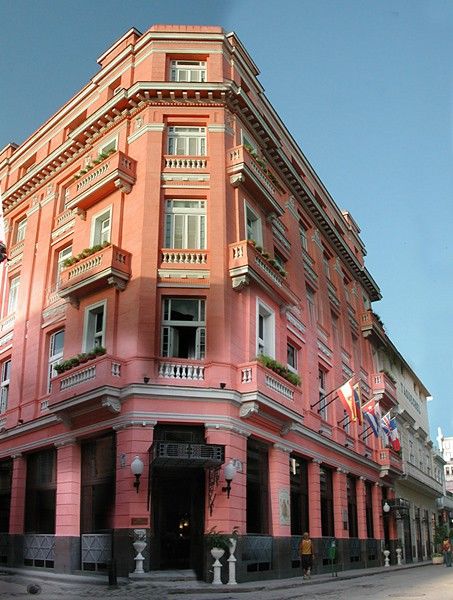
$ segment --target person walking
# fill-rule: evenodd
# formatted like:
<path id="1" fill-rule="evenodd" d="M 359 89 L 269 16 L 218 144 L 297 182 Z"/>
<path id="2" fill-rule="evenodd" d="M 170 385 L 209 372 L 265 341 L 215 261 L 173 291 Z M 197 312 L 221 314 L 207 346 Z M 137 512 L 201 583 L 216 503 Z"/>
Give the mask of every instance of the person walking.
<path id="1" fill-rule="evenodd" d="M 303 571 L 303 579 L 311 579 L 311 572 L 313 561 L 313 547 L 312 542 L 309 536 L 308 532 L 305 532 L 299 545 L 299 554 L 301 558 L 301 563 Z"/>
<path id="2" fill-rule="evenodd" d="M 446 567 L 451 567 L 452 565 L 452 548 L 450 540 L 446 535 L 442 543 L 442 550 L 444 557 L 444 562 Z"/>

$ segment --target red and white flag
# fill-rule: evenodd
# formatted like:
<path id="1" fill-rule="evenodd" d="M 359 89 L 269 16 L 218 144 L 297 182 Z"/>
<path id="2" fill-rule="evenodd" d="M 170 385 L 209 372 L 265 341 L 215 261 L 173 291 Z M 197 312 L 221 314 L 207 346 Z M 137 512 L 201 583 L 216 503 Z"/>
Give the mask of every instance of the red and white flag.
<path id="1" fill-rule="evenodd" d="M 352 378 L 338 389 L 338 395 L 342 403 L 344 408 L 350 419 L 350 421 L 356 421 L 357 419 L 356 407 L 353 388 L 351 384 Z"/>

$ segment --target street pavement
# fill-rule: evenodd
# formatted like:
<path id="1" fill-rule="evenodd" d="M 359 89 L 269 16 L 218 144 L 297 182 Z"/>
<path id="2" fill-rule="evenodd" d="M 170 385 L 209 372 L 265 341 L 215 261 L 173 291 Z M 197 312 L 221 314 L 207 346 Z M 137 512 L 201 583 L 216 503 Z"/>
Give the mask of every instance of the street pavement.
<path id="1" fill-rule="evenodd" d="M 0 599 L 5 600 L 24 598 L 42 600 L 76 600 L 87 598 L 106 600 L 112 598 L 128 600 L 367 600 L 419 600 L 453 600 L 453 569 L 426 563 L 408 566 L 359 570 L 340 572 L 337 578 L 326 575 L 314 576 L 307 582 L 300 577 L 288 579 L 244 583 L 233 586 L 224 585 L 218 586 L 196 581 L 184 581 L 120 580 L 117 587 L 108 586 L 107 577 L 83 577 L 31 571 L 20 571 L 0 570 Z M 40 593 L 35 595 L 30 593 L 32 584 L 40 585 Z"/>

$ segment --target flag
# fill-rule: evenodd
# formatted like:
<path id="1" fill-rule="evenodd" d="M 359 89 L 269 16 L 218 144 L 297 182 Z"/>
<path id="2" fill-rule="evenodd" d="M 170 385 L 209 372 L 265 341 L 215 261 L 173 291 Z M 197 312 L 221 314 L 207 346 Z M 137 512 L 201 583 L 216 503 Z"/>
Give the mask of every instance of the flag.
<path id="1" fill-rule="evenodd" d="M 338 395 L 351 421 L 356 421 L 357 418 L 356 413 L 354 397 L 353 389 L 351 385 L 351 379 L 338 389 Z"/>
<path id="2" fill-rule="evenodd" d="M 372 399 L 362 406 L 362 412 L 364 417 L 367 421 L 373 432 L 376 437 L 379 437 L 381 430 L 381 413 L 380 409 L 379 402 Z"/>
<path id="3" fill-rule="evenodd" d="M 393 419 L 390 419 L 390 436 L 389 434 L 390 441 L 394 450 L 396 451 L 400 451 L 401 450 L 401 446 L 397 427 L 397 423 L 395 418 L 391 418 Z"/>
<path id="4" fill-rule="evenodd" d="M 360 383 L 356 383 L 353 387 L 353 391 L 355 406 L 355 410 L 358 423 L 361 425 L 363 424 L 362 405 L 361 392 L 360 387 Z"/>
<path id="5" fill-rule="evenodd" d="M 384 415 L 381 419 L 381 434 L 382 442 L 384 447 L 388 446 L 390 442 L 390 411 Z"/>

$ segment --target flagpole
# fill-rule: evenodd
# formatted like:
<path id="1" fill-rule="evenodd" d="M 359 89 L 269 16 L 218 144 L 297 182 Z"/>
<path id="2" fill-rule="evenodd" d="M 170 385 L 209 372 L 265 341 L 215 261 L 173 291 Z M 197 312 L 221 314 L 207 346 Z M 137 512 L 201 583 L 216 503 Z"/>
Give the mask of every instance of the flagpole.
<path id="1" fill-rule="evenodd" d="M 348 414 L 344 416 L 344 418 L 339 421 L 337 421 L 337 425 L 339 425 L 345 421 L 345 420 L 349 418 L 349 415 Z"/>
<path id="2" fill-rule="evenodd" d="M 371 426 L 368 426 L 362 433 L 361 435 L 363 436 L 367 431 L 371 429 Z M 361 439 L 367 439 L 365 438 L 361 437 L 363 438 Z"/>
<path id="3" fill-rule="evenodd" d="M 310 405 L 310 409 L 312 409 L 318 405 L 326 398 L 342 387 L 343 385 L 352 379 L 351 377 L 350 379 L 343 382 L 338 386 L 320 398 L 319 401 L 312 405 Z M 327 406 L 334 401 L 332 399 L 330 402 L 325 405 L 326 406 Z"/>
<path id="4" fill-rule="evenodd" d="M 370 430 L 370 433 L 364 437 L 362 437 L 363 442 L 364 441 L 374 433 L 373 429 L 371 432 Z"/>

